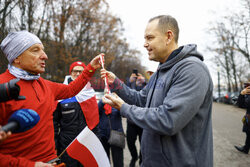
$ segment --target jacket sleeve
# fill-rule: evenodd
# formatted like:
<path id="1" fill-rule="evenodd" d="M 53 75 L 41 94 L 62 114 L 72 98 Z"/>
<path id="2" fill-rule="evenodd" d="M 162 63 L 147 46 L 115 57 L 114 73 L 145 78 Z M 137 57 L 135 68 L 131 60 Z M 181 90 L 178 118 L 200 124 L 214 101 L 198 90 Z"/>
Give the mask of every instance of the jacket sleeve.
<path id="1" fill-rule="evenodd" d="M 243 94 L 242 96 L 241 93 L 238 98 L 237 103 L 240 108 L 246 108 L 245 102 L 245 98 Z"/>
<path id="2" fill-rule="evenodd" d="M 137 91 L 134 89 L 130 88 L 126 85 L 120 80 L 117 78 L 116 78 L 113 84 L 112 86 L 111 84 L 111 90 L 112 92 L 116 92 L 126 103 L 131 104 L 138 106 L 142 106 L 141 107 L 145 106 L 146 102 L 147 94 L 148 92 L 145 86 L 141 91 Z"/>
<path id="3" fill-rule="evenodd" d="M 129 81 L 129 78 L 126 85 L 131 88 L 132 86 L 132 82 Z"/>
<path id="4" fill-rule="evenodd" d="M 7 155 L 0 153 L 0 166 L 3 167 L 33 167 L 35 166 L 35 162 L 29 160 L 21 157 L 12 157 L 11 155 Z"/>
<path id="5" fill-rule="evenodd" d="M 93 75 L 94 75 L 95 71 L 95 69 L 89 64 L 84 70 L 80 76 L 68 85 L 63 84 L 59 83 L 52 82 L 47 80 L 46 81 L 48 84 L 50 88 L 54 93 L 55 97 L 55 100 L 66 99 L 74 96 L 81 91 L 90 80 Z"/>
<path id="6" fill-rule="evenodd" d="M 212 93 L 213 85 L 210 76 L 207 69 L 202 65 L 198 63 L 187 62 L 174 69 L 174 74 L 170 85 L 164 85 L 170 89 L 167 92 L 165 89 L 159 91 L 166 91 L 164 99 L 158 99 L 164 101 L 160 104 L 155 106 L 156 107 L 145 108 L 134 106 L 136 105 L 123 104 L 121 108 L 121 115 L 126 117 L 133 121 L 136 124 L 144 129 L 148 129 L 163 135 L 167 135 L 171 136 L 176 134 L 188 124 L 193 119 L 195 115 L 199 112 L 203 114 L 200 119 L 199 124 L 201 126 L 204 124 L 203 119 L 208 118 L 211 113 L 212 99 Z M 154 98 L 158 98 L 157 93 L 152 97 Z M 153 101 L 157 101 L 156 99 Z"/>

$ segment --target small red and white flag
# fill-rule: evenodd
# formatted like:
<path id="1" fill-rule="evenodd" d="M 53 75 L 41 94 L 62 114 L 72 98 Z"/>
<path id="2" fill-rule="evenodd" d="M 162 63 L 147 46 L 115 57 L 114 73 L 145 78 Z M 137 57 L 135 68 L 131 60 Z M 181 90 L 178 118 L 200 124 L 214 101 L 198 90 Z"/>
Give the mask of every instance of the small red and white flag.
<path id="1" fill-rule="evenodd" d="M 77 160 L 85 167 L 110 167 L 110 163 L 107 155 L 100 141 L 94 133 L 86 126 L 82 131 L 71 143 L 66 149 L 67 152 L 69 156 Z"/>

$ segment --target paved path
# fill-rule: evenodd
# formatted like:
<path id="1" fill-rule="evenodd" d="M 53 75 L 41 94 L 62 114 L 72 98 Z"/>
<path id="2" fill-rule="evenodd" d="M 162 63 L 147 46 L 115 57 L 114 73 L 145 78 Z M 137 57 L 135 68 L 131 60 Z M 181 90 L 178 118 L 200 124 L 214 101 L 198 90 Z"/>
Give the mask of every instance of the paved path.
<path id="1" fill-rule="evenodd" d="M 214 167 L 250 167 L 250 154 L 246 155 L 239 152 L 234 148 L 234 145 L 243 145 L 245 140 L 245 133 L 242 132 L 242 124 L 241 120 L 244 114 L 245 114 L 245 110 L 231 105 L 229 105 L 218 103 L 214 103 L 213 108 L 213 121 L 214 155 Z"/>
<path id="2" fill-rule="evenodd" d="M 234 145 L 243 145 L 245 138 L 245 133 L 242 132 L 242 126 L 241 119 L 246 111 L 235 106 L 218 103 L 213 103 L 213 121 L 214 155 L 214 167 L 250 167 L 250 154 L 248 155 L 243 154 L 234 149 Z M 124 152 L 124 167 L 128 167 L 131 157 L 126 144 Z M 126 120 L 127 119 L 123 118 L 123 125 L 125 131 L 126 129 Z M 137 167 L 139 167 L 138 160 L 137 162 Z M 137 146 L 139 147 L 139 142 L 137 142 Z"/>

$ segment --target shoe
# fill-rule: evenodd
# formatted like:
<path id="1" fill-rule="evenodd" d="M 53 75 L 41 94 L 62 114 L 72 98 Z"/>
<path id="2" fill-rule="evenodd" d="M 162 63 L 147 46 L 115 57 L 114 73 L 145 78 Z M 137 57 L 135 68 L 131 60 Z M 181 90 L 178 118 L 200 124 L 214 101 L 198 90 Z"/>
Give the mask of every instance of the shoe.
<path id="1" fill-rule="evenodd" d="M 243 153 L 248 154 L 249 150 L 245 149 L 245 147 L 244 146 L 240 147 L 239 146 L 235 146 L 235 148 L 239 151 Z"/>
<path id="2" fill-rule="evenodd" d="M 130 167 L 135 167 L 135 162 L 136 164 L 137 159 L 131 159 L 129 166 Z"/>

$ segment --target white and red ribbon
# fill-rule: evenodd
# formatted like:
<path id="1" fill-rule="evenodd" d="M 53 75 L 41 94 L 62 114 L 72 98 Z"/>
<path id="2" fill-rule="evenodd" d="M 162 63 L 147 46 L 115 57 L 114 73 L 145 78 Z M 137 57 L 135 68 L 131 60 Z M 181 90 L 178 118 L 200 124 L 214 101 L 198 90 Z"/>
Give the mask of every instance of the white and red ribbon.
<path id="1" fill-rule="evenodd" d="M 108 83 L 108 79 L 106 74 L 105 76 L 105 80 L 104 78 L 105 85 L 104 94 L 111 94 L 110 89 Z M 105 114 L 108 115 L 112 113 L 112 108 L 109 104 L 105 104 L 104 106 Z M 104 69 L 104 54 L 100 55 L 100 58 L 102 69 Z"/>
<path id="2" fill-rule="evenodd" d="M 110 94 L 111 94 L 110 89 L 108 83 L 108 79 L 106 74 L 104 79 L 105 85 L 105 90 L 108 91 L 103 93 Z M 102 54 L 101 53 L 100 58 L 102 69 L 106 69 L 104 67 L 104 54 Z"/>

